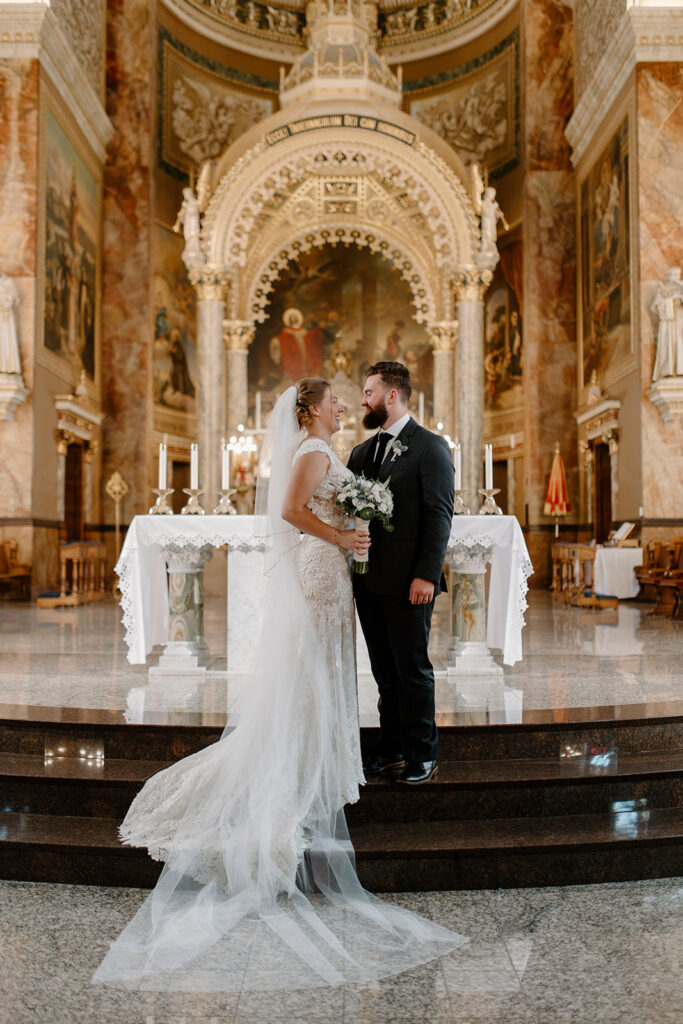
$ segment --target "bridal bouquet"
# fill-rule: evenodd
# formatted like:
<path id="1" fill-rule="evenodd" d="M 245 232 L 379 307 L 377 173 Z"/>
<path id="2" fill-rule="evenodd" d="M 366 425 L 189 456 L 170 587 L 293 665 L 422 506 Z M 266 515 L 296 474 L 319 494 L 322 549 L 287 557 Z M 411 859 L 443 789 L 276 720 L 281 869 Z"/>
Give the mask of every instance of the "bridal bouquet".
<path id="1" fill-rule="evenodd" d="M 370 520 L 377 518 L 387 532 L 392 532 L 394 528 L 391 522 L 391 517 L 393 510 L 393 497 L 387 481 L 370 480 L 361 475 L 356 477 L 340 489 L 336 501 L 345 514 L 353 519 L 355 528 L 368 532 Z M 362 560 L 353 559 L 353 571 L 362 574 L 368 572 L 368 555 Z"/>

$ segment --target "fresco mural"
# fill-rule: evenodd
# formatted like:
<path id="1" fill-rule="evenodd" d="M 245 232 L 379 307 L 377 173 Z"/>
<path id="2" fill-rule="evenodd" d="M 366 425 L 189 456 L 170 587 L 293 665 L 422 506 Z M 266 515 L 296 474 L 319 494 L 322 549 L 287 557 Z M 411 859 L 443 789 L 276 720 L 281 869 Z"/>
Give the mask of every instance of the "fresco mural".
<path id="1" fill-rule="evenodd" d="M 302 376 L 324 376 L 331 380 L 346 409 L 344 421 L 349 427 L 358 423 L 363 383 L 368 366 L 380 359 L 400 360 L 409 367 L 413 381 L 412 408 L 417 409 L 418 392 L 424 392 L 426 422 L 430 416 L 433 379 L 433 356 L 426 331 L 413 320 L 410 289 L 390 263 L 367 250 L 326 246 L 302 255 L 288 265 L 275 285 L 269 308 L 270 318 L 258 327 L 249 353 L 249 378 L 250 402 L 253 409 L 256 391 L 261 393 L 263 412 L 268 411 L 283 388 Z"/>
<path id="2" fill-rule="evenodd" d="M 45 168 L 46 181 L 45 198 L 45 249 L 44 328 L 43 343 L 45 348 L 71 365 L 77 378 L 83 370 L 92 381 L 95 375 L 97 306 L 97 288 L 99 221 L 99 190 L 98 183 L 51 112 L 46 110 Z"/>
<path id="3" fill-rule="evenodd" d="M 582 373 L 585 386 L 594 370 L 601 376 L 631 352 L 631 331 L 630 327 L 631 297 L 629 257 L 629 125 L 626 117 L 581 185 L 580 194 L 581 298 Z"/>
<path id="4" fill-rule="evenodd" d="M 160 411 L 194 415 L 196 409 L 196 294 L 188 279 L 181 257 L 184 243 L 182 238 L 163 225 L 157 223 L 155 233 L 155 268 L 154 281 L 155 327 L 153 385 L 155 406 Z M 185 433 L 183 425 L 187 418 L 181 416 L 174 428 L 177 433 Z M 170 425 L 167 418 L 165 425 L 166 430 Z"/>
<path id="5" fill-rule="evenodd" d="M 520 408 L 523 402 L 522 382 L 523 348 L 522 318 L 516 294 L 504 278 L 502 270 L 499 265 L 486 295 L 485 312 L 484 397 L 485 410 L 490 411 L 505 411 Z"/>

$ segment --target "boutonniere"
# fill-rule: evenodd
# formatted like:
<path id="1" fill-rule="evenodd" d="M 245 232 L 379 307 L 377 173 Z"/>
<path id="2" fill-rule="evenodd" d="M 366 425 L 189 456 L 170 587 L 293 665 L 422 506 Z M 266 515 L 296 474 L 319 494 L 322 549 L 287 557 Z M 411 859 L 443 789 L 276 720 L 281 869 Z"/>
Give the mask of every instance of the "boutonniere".
<path id="1" fill-rule="evenodd" d="M 388 448 L 391 453 L 391 458 L 390 460 L 392 463 L 405 452 L 408 450 L 408 446 L 403 444 L 396 438 L 389 443 Z"/>

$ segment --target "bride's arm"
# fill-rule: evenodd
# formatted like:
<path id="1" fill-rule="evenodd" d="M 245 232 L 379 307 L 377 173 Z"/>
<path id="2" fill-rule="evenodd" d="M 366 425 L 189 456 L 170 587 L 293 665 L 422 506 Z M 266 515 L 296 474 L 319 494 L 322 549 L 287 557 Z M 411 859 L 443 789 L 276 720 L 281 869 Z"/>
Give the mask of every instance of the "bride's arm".
<path id="1" fill-rule="evenodd" d="M 345 548 L 361 556 L 367 552 L 369 545 L 369 536 L 356 530 L 349 531 L 336 529 L 318 518 L 307 506 L 315 491 L 323 481 L 329 467 L 329 458 L 325 453 L 313 451 L 302 455 L 294 464 L 285 493 L 281 512 L 282 518 L 293 526 L 305 533 Z"/>

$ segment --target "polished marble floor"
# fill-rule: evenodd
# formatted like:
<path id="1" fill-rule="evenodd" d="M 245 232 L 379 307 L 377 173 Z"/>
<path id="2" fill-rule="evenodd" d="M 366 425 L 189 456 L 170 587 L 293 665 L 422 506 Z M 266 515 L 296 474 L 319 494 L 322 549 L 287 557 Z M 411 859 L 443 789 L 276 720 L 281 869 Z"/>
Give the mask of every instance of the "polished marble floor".
<path id="1" fill-rule="evenodd" d="M 471 937 L 469 943 L 440 961 L 384 982 L 376 991 L 351 989 L 304 992 L 237 993 L 224 995 L 131 993 L 91 985 L 90 978 L 108 946 L 146 895 L 140 890 L 0 881 L 0 958 L 2 965 L 0 1024 L 219 1024 L 461 1024 L 680 1024 L 683 1001 L 681 954 L 683 947 L 683 878 L 626 883 L 558 888 L 395 895 L 392 899 Z"/>
<path id="2" fill-rule="evenodd" d="M 502 678 L 451 679 L 446 672 L 449 660 L 450 618 L 447 596 L 438 598 L 430 647 L 437 674 L 437 706 L 440 711 L 471 712 L 473 722 L 482 711 L 502 710 L 508 721 L 521 720 L 522 711 L 630 704 L 649 704 L 680 699 L 683 695 L 683 623 L 652 617 L 650 605 L 622 601 L 618 611 L 581 610 L 553 603 L 548 592 L 531 591 L 523 636 L 524 659 L 513 667 L 505 666 Z M 189 711 L 226 713 L 239 693 L 243 680 L 224 673 L 224 612 L 220 599 L 206 602 L 205 633 L 215 659 L 203 682 L 182 677 L 149 679 L 147 667 L 128 665 L 118 605 L 111 601 L 75 609 L 42 610 L 28 604 L 5 602 L 0 603 L 0 704 L 13 704 L 124 710 L 132 722 L 151 711 Z M 359 641 L 359 687 L 362 722 L 372 724 L 376 717 L 376 690 L 369 672 L 367 652 Z M 158 656 L 152 653 L 148 663 L 153 664 Z"/>

